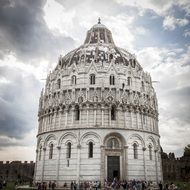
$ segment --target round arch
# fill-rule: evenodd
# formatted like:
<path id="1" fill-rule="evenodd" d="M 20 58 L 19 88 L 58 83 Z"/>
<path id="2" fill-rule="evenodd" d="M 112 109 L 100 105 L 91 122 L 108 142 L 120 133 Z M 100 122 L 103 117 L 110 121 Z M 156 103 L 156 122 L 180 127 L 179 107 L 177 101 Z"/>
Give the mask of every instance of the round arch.
<path id="1" fill-rule="evenodd" d="M 44 146 L 47 146 L 48 141 L 51 139 L 51 140 L 55 141 L 57 140 L 56 137 L 54 134 L 50 134 L 45 138 L 45 141 L 44 141 Z M 51 138 L 52 138 L 52 139 Z"/>
<path id="2" fill-rule="evenodd" d="M 156 141 L 153 136 L 149 135 L 151 136 L 146 137 L 148 138 L 146 139 L 148 144 L 147 143 L 147 147 L 149 144 L 149 139 L 152 143 L 155 150 L 157 148 Z"/>
<path id="3" fill-rule="evenodd" d="M 71 136 L 76 140 L 77 140 L 77 136 L 73 133 L 72 132 L 68 132 L 64 134 L 59 138 L 58 142 L 58 146 L 60 146 L 62 141 L 63 141 L 64 138 L 70 135 Z"/>
<path id="4" fill-rule="evenodd" d="M 112 137 L 117 137 L 119 139 L 123 146 L 126 144 L 125 138 L 119 133 L 117 132 L 110 132 L 112 133 L 108 133 L 104 138 L 104 139 L 103 143 L 106 144 L 107 140 L 111 138 Z"/>
<path id="5" fill-rule="evenodd" d="M 130 142 L 128 141 L 134 137 L 138 138 L 141 142 L 143 147 L 145 147 L 145 143 L 142 137 L 138 134 L 133 134 L 127 138 L 127 143 Z"/>
<path id="6" fill-rule="evenodd" d="M 80 142 L 81 144 L 86 137 L 91 135 L 96 137 L 99 141 L 101 144 L 102 142 L 101 138 L 97 133 L 93 132 L 88 132 L 84 134 L 83 134 L 80 140 Z M 92 140 L 93 142 L 95 141 L 93 140 Z"/>

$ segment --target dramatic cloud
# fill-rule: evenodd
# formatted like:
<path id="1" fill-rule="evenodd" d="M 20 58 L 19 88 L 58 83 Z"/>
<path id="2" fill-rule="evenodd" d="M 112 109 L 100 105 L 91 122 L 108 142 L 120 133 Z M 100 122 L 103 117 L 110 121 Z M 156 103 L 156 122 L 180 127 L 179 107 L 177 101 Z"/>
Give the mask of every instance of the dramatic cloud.
<path id="1" fill-rule="evenodd" d="M 190 103 L 189 104 L 190 92 L 189 78 L 190 70 L 190 47 L 188 46 L 190 42 L 189 22 L 190 14 L 190 4 L 188 0 L 182 0 L 154 1 L 150 0 L 140 1 L 134 0 L 130 1 L 122 0 L 86 0 L 82 1 L 78 0 L 10 0 L 2 0 L 0 3 L 0 149 L 1 159 L 5 160 L 7 159 L 12 160 L 17 159 L 24 160 L 35 159 L 36 130 L 38 125 L 37 120 L 38 101 L 41 89 L 44 85 L 45 79 L 49 71 L 55 67 L 58 58 L 60 54 L 64 54 L 82 44 L 85 38 L 85 34 L 90 27 L 97 22 L 98 17 L 102 17 L 102 23 L 106 25 L 112 32 L 116 45 L 125 48 L 131 53 L 135 53 L 144 70 L 150 72 L 153 81 L 160 81 L 154 84 L 157 93 L 159 104 L 159 110 L 161 142 L 164 150 L 168 152 L 174 151 L 179 157 L 182 153 L 184 146 L 189 143 L 190 125 L 189 113 Z M 27 151 L 27 155 L 22 152 Z"/>
<path id="2" fill-rule="evenodd" d="M 6 0 L 0 2 L 0 55 L 1 57 L 12 52 L 20 59 L 24 60 L 26 64 L 27 63 L 34 59 L 36 61 L 42 58 L 52 59 L 54 62 L 56 59 L 56 55 L 64 50 L 65 51 L 72 48 L 74 43 L 73 39 L 69 36 L 60 35 L 59 33 L 53 33 L 48 29 L 43 17 L 44 13 L 43 12 L 43 7 L 46 1 L 42 0 L 34 0 L 25 1 L 21 0 L 17 1 L 10 1 Z"/>
<path id="3" fill-rule="evenodd" d="M 164 20 L 163 25 L 164 29 L 169 30 L 174 30 L 177 26 L 181 27 L 182 26 L 186 26 L 189 22 L 186 18 L 182 19 L 177 19 L 173 17 L 169 16 L 167 16 Z"/>
<path id="4" fill-rule="evenodd" d="M 190 55 L 190 47 L 183 49 L 176 49 L 156 48 L 150 47 L 142 50 L 138 52 L 138 57 L 144 69 L 150 72 L 153 79 L 153 81 L 157 81 L 159 82 L 154 84 L 157 93 L 159 105 L 160 125 L 161 143 L 163 146 L 164 150 L 168 152 L 173 151 L 180 155 L 183 151 L 183 147 L 189 143 L 190 121 L 189 115 L 190 111 L 190 101 L 189 103 L 190 93 L 189 77 L 190 71 L 190 62 L 188 58 Z"/>
<path id="5" fill-rule="evenodd" d="M 19 138 L 23 138 L 26 133 L 35 127 L 37 123 L 35 120 L 37 119 L 36 115 L 38 102 L 39 93 L 37 93 L 40 89 L 39 81 L 36 80 L 34 76 L 30 75 L 24 76 L 21 70 L 8 67 L 4 66 L 5 67 L 0 67 L 0 107 L 1 107 L 0 112 L 0 125 L 1 135 L 5 135 L 9 137 Z M 1 82 L 1 78 L 4 81 L 8 81 L 6 82 Z"/>

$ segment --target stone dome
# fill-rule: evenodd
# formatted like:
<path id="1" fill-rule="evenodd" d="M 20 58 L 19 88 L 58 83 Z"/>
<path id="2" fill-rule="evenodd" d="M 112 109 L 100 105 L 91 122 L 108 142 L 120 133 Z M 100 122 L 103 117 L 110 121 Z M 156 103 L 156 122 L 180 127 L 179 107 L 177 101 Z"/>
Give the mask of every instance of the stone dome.
<path id="1" fill-rule="evenodd" d="M 87 33 L 85 41 L 83 45 L 82 45 L 78 48 L 70 52 L 59 60 L 59 64 L 63 67 L 65 66 L 69 66 L 75 63 L 76 65 L 83 61 L 83 62 L 87 63 L 91 63 L 93 61 L 97 63 L 98 62 L 102 62 L 102 64 L 110 62 L 114 62 L 115 64 L 119 64 L 128 66 L 129 64 L 133 67 L 137 67 L 137 70 L 142 69 L 140 65 L 137 61 L 134 55 L 123 49 L 116 46 L 113 40 L 111 31 L 104 25 L 99 22 L 99 23 L 94 25 Z"/>
<path id="2" fill-rule="evenodd" d="M 66 183 L 71 183 L 71 181 L 82 182 L 100 181 L 103 187 L 105 179 L 112 182 L 115 177 L 121 180 L 149 180 L 157 182 L 162 180 L 162 175 L 158 121 L 158 109 L 156 93 L 152 85 L 151 76 L 142 69 L 135 56 L 123 49 L 116 46 L 113 40 L 110 30 L 99 21 L 98 24 L 94 25 L 87 33 L 85 41 L 83 45 L 64 56 L 60 56 L 58 63 L 54 70 L 48 74 L 44 90 L 42 90 L 39 102 L 37 143 L 35 173 L 34 177 L 36 182 L 43 181 L 56 181 L 58 187 L 62 187 Z"/>

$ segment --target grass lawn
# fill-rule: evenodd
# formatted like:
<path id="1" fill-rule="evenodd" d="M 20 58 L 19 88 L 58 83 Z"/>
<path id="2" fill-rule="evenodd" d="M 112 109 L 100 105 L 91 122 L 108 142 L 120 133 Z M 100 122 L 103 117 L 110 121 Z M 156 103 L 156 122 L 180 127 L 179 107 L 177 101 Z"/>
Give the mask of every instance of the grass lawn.
<path id="1" fill-rule="evenodd" d="M 172 181 L 176 186 L 182 190 L 190 190 L 190 182 L 186 182 L 176 181 Z M 169 185 L 171 182 L 168 182 Z M 166 183 L 165 182 L 165 184 L 166 184 Z"/>
<path id="2" fill-rule="evenodd" d="M 6 187 L 2 189 L 5 190 L 14 190 L 14 183 L 12 182 L 8 182 Z"/>

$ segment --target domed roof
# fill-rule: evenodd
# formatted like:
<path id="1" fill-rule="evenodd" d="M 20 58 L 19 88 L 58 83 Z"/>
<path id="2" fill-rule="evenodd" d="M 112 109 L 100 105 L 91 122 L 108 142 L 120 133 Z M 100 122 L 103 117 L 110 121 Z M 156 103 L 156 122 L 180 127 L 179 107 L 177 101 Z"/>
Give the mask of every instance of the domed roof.
<path id="1" fill-rule="evenodd" d="M 91 61 L 98 62 L 109 62 L 114 61 L 116 65 L 117 64 L 123 64 L 127 66 L 128 66 L 130 63 L 133 67 L 137 65 L 141 68 L 140 64 L 137 61 L 134 55 L 123 49 L 116 46 L 113 40 L 111 31 L 104 25 L 102 24 L 101 23 L 99 18 L 97 25 L 96 23 L 87 33 L 86 38 L 83 45 L 82 45 L 78 48 L 70 52 L 65 56 L 63 57 L 61 61 L 62 67 L 67 66 L 69 66 L 75 63 L 76 65 L 82 62 L 84 62 L 87 64 L 93 62 Z"/>

